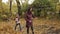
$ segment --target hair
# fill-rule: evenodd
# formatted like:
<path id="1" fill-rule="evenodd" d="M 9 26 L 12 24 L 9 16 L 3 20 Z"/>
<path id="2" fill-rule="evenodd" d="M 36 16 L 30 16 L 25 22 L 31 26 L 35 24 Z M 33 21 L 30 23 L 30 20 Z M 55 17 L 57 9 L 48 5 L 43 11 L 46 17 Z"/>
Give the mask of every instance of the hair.
<path id="1" fill-rule="evenodd" d="M 33 13 L 29 10 L 33 7 L 28 7 L 27 12 L 28 14 L 32 14 Z"/>

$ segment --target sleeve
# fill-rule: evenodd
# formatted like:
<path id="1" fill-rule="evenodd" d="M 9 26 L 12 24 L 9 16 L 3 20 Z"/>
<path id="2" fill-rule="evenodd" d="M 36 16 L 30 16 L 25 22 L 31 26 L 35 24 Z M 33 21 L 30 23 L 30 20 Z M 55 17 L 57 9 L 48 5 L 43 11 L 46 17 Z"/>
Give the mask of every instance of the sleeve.
<path id="1" fill-rule="evenodd" d="M 32 13 L 32 17 L 35 18 L 35 17 Z"/>
<path id="2" fill-rule="evenodd" d="M 27 19 L 27 14 L 25 14 L 25 17 L 24 17 L 26 21 L 30 21 Z"/>

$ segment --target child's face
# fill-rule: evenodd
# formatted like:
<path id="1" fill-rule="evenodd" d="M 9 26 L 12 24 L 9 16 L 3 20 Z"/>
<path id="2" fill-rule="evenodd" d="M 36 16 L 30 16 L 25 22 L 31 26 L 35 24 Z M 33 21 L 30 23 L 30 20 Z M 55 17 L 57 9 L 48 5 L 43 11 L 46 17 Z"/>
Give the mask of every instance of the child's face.
<path id="1" fill-rule="evenodd" d="M 18 13 L 16 16 L 19 17 Z"/>

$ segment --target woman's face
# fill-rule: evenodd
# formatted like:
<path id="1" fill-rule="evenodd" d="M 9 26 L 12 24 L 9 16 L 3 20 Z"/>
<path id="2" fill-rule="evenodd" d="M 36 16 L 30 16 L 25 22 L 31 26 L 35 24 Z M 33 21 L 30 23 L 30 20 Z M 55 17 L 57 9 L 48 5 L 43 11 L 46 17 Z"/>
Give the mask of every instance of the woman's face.
<path id="1" fill-rule="evenodd" d="M 32 11 L 32 8 L 29 10 Z"/>

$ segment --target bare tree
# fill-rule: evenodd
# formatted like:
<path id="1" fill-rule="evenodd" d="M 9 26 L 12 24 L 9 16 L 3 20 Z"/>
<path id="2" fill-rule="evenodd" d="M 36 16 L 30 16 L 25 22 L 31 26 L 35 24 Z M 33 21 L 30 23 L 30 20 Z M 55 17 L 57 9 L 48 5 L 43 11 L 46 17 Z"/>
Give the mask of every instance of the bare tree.
<path id="1" fill-rule="evenodd" d="M 10 0 L 10 12 L 12 16 L 12 0 Z"/>
<path id="2" fill-rule="evenodd" d="M 19 0 L 16 0 L 18 10 L 18 14 L 21 15 L 20 9 L 21 9 L 20 3 Z"/>

